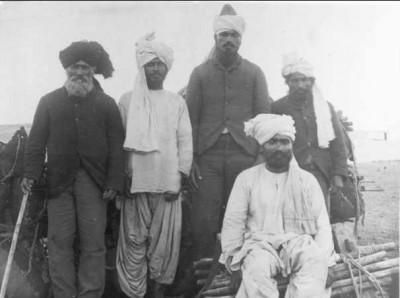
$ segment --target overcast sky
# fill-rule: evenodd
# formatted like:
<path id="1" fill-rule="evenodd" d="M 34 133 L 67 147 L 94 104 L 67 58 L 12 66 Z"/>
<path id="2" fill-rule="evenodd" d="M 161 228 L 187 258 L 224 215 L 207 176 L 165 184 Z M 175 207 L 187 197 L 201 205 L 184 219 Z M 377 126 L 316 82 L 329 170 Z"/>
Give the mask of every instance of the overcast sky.
<path id="1" fill-rule="evenodd" d="M 68 46 L 71 42 L 84 39 L 99 41 L 109 53 L 115 69 L 114 76 L 107 80 L 99 80 L 106 92 L 118 101 L 121 95 L 132 88 L 137 70 L 135 60 L 135 41 L 151 30 L 155 30 L 157 39 L 166 42 L 175 50 L 175 61 L 164 87 L 175 92 L 185 86 L 194 67 L 200 64 L 213 45 L 213 19 L 220 11 L 225 2 L 24 2 L 3 2 L 0 7 L 0 124 L 16 124 L 31 123 L 36 106 L 41 96 L 61 86 L 65 80 L 65 73 L 58 59 L 59 51 Z M 266 75 L 270 93 L 275 101 L 286 94 L 287 89 L 280 74 L 283 54 L 296 51 L 314 64 L 317 80 L 326 98 L 353 120 L 356 129 L 383 130 L 399 130 L 400 126 L 400 21 L 400 3 L 390 2 L 317 3 L 297 2 L 231 2 L 237 13 L 245 18 L 247 25 L 240 50 L 242 56 L 260 66 Z"/>

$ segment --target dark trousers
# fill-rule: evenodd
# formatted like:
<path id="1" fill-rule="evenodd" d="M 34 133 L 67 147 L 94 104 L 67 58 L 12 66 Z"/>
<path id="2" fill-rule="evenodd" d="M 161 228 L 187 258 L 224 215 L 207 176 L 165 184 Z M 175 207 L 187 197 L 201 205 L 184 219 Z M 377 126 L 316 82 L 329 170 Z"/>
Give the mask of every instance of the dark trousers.
<path id="1" fill-rule="evenodd" d="M 239 173 L 253 165 L 255 158 L 246 153 L 234 140 L 230 134 L 222 134 L 212 148 L 201 155 L 197 160 L 202 178 L 198 183 L 199 189 L 194 196 L 192 212 L 192 227 L 195 255 L 195 259 L 212 256 L 215 245 L 216 235 L 220 232 L 227 202 L 236 177 Z"/>
<path id="2" fill-rule="evenodd" d="M 69 187 L 57 197 L 48 200 L 48 231 L 49 263 L 50 274 L 55 298 L 69 298 L 73 297 L 98 298 L 103 294 L 105 279 L 105 244 L 104 237 L 106 225 L 107 202 L 101 199 L 102 192 L 85 170 L 81 169 L 77 174 L 71 186 Z M 73 247 L 76 233 L 78 233 L 80 246 L 79 269 L 76 275 Z"/>

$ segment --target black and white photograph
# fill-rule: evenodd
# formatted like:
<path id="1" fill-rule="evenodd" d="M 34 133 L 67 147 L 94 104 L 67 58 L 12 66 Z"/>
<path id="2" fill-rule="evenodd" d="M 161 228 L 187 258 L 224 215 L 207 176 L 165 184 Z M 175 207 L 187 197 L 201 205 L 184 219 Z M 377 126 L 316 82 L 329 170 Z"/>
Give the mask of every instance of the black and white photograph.
<path id="1" fill-rule="evenodd" d="M 379 1 L 0 1 L 0 298 L 395 298 L 399 298 L 400 99 L 400 2 Z"/>

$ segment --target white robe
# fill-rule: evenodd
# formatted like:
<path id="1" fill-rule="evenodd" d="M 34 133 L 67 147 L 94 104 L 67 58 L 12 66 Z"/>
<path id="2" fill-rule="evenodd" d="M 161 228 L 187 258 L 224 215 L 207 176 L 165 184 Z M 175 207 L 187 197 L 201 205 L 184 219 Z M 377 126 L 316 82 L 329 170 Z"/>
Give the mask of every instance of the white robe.
<path id="1" fill-rule="evenodd" d="M 127 152 L 128 156 L 128 170 L 132 177 L 131 193 L 146 192 L 160 193 L 167 192 L 172 192 L 177 193 L 180 188 L 181 177 L 180 171 L 189 176 L 192 160 L 192 131 L 187 106 L 183 98 L 177 94 L 164 90 L 150 90 L 150 99 L 158 129 L 158 137 L 159 151 L 147 152 L 139 152 L 131 151 Z M 119 106 L 124 126 L 126 127 L 130 101 L 132 91 L 124 94 L 120 99 Z"/>
<path id="2" fill-rule="evenodd" d="M 335 264 L 331 227 L 326 209 L 322 192 L 318 183 L 314 176 L 304 170 L 300 170 L 304 188 L 311 204 L 310 208 L 315 220 L 317 234 L 311 237 L 290 232 L 285 232 L 283 224 L 283 203 L 282 188 L 288 173 L 275 174 L 266 169 L 265 164 L 261 164 L 243 172 L 238 176 L 232 189 L 224 219 L 221 235 L 222 253 L 220 262 L 226 265 L 228 269 L 235 271 L 241 268 L 243 272 L 243 281 L 237 297 L 272 297 L 262 291 L 255 291 L 246 294 L 246 289 L 254 289 L 255 284 L 249 285 L 253 282 L 255 277 L 252 266 L 261 266 L 262 262 L 257 263 L 257 259 L 251 264 L 249 263 L 253 253 L 271 257 L 271 272 L 267 272 L 273 277 L 278 273 L 285 275 L 291 275 L 293 267 L 290 260 L 291 256 L 303 248 L 309 245 L 313 246 L 315 250 L 321 250 L 325 263 L 324 268 Z M 279 255 L 278 250 L 282 244 L 284 248 Z M 323 297 L 325 293 L 320 293 L 317 297 Z M 268 279 L 261 279 L 264 283 Z M 313 241 L 311 243 L 307 237 Z M 269 279 L 269 283 L 274 282 Z"/>

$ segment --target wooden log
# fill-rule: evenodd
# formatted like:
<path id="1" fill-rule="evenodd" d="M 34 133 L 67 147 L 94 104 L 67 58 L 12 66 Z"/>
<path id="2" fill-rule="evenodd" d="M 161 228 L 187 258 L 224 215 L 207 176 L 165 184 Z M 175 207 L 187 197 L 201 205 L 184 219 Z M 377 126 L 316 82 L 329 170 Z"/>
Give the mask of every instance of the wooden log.
<path id="1" fill-rule="evenodd" d="M 364 254 L 368 254 L 375 253 L 381 251 L 390 251 L 396 249 L 397 247 L 396 243 L 392 242 L 388 242 L 390 243 L 379 244 L 366 246 L 359 246 L 360 253 L 363 255 Z"/>
<path id="2" fill-rule="evenodd" d="M 370 264 L 363 267 L 369 272 L 374 272 L 399 266 L 399 258 L 394 258 L 396 259 L 390 259 Z M 338 280 L 345 279 L 350 277 L 350 273 L 348 269 L 347 270 L 339 271 L 335 271 L 335 278 Z M 353 274 L 358 274 L 359 269 L 357 268 L 352 268 Z"/>
<path id="3" fill-rule="evenodd" d="M 194 275 L 199 278 L 203 277 L 203 278 L 208 276 L 209 272 L 209 270 L 202 269 L 198 269 L 197 271 L 196 269 Z"/>
<path id="4" fill-rule="evenodd" d="M 380 279 L 397 273 L 399 272 L 399 267 L 393 267 L 395 268 L 391 268 L 380 271 L 378 271 L 371 273 L 376 279 Z M 344 287 L 351 285 L 352 285 L 352 280 L 353 279 L 349 278 L 347 279 L 339 280 L 335 281 L 332 285 L 332 289 L 334 289 Z M 369 281 L 368 277 L 364 275 L 363 277 L 362 275 L 362 281 Z M 357 284 L 358 284 L 360 280 L 358 276 L 354 279 Z"/>
<path id="5" fill-rule="evenodd" d="M 203 295 L 206 296 L 214 297 L 218 297 L 226 295 L 230 295 L 234 294 L 232 290 L 228 287 L 230 286 L 225 286 L 227 287 L 224 287 L 213 289 L 208 290 L 203 292 Z"/>
<path id="6" fill-rule="evenodd" d="M 211 286 L 213 289 L 225 287 L 230 285 L 230 279 L 228 279 L 226 280 L 218 281 L 212 284 L 212 286 Z"/>
<path id="7" fill-rule="evenodd" d="M 212 266 L 213 260 L 212 258 L 203 258 L 198 261 L 194 261 L 194 268 L 197 269 L 204 269 L 208 268 L 208 269 Z"/>
<path id="8" fill-rule="evenodd" d="M 382 251 L 391 251 L 396 249 L 397 245 L 393 242 L 389 242 L 389 243 L 365 246 L 359 246 L 360 253 L 360 257 L 362 257 L 376 253 Z M 355 259 L 359 258 L 358 257 L 358 251 L 357 251 L 346 254 Z M 340 259 L 337 263 L 342 263 L 344 262 Z"/>
<path id="9" fill-rule="evenodd" d="M 346 287 L 341 287 L 333 289 L 331 294 L 331 298 L 339 298 L 345 296 L 343 295 L 354 293 L 354 287 L 352 286 L 344 286 Z M 378 280 L 381 286 L 382 287 L 386 286 L 390 286 L 392 282 L 392 278 L 389 276 L 388 276 Z M 363 291 L 366 290 L 373 288 L 374 288 L 373 284 L 371 283 L 365 283 L 367 284 L 363 284 Z"/>
<path id="10" fill-rule="evenodd" d="M 360 258 L 359 262 L 362 266 L 381 261 L 388 254 L 384 251 L 380 251 L 380 252 Z M 335 272 L 346 270 L 348 269 L 347 264 L 341 263 L 342 264 L 338 264 L 334 265 L 334 268 L 333 268 Z M 356 260 L 357 262 L 359 261 L 357 260 Z"/>

